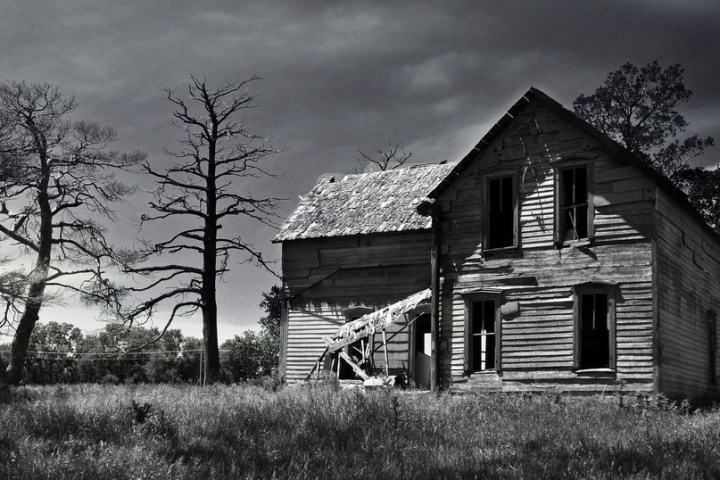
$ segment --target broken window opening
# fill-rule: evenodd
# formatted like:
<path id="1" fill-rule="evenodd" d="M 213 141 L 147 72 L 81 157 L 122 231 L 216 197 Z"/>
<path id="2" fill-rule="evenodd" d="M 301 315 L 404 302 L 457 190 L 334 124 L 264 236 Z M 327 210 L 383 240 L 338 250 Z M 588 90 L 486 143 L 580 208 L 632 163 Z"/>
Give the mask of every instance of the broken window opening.
<path id="1" fill-rule="evenodd" d="M 579 336 L 580 340 L 579 351 L 579 369 L 610 368 L 610 320 L 607 293 L 588 293 L 580 295 L 579 316 Z"/>
<path id="2" fill-rule="evenodd" d="M 515 203 L 514 180 L 513 176 L 507 176 L 498 178 L 489 179 L 487 184 L 488 188 L 487 213 L 488 217 L 487 230 L 487 249 L 511 247 L 515 245 Z"/>
<path id="3" fill-rule="evenodd" d="M 585 166 L 565 169 L 561 170 L 560 187 L 560 227 L 559 231 L 560 237 L 560 241 L 565 242 L 578 240 L 588 238 L 588 192 L 587 169 Z"/>
<path id="4" fill-rule="evenodd" d="M 470 371 L 480 371 L 495 370 L 496 366 L 496 336 L 495 332 L 496 314 L 495 300 L 485 300 L 472 302 L 471 317 L 469 346 Z"/>

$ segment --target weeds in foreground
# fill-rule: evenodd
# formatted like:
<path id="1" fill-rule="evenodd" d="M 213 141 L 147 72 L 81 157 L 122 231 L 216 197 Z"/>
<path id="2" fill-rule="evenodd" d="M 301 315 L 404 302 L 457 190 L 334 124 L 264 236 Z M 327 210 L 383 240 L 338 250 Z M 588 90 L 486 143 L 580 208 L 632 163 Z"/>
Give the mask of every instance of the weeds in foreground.
<path id="1" fill-rule="evenodd" d="M 625 397 L 622 403 L 595 399 L 571 400 L 559 394 L 514 396 L 488 395 L 475 397 L 406 395 L 393 391 L 367 392 L 338 390 L 336 386 L 315 384 L 273 392 L 250 386 L 217 386 L 204 389 L 190 386 L 120 386 L 24 387 L 8 392 L 0 405 L 0 478 L 118 478 L 349 478 L 699 478 L 720 476 L 720 415 L 719 411 L 694 411 L 657 399 Z"/>

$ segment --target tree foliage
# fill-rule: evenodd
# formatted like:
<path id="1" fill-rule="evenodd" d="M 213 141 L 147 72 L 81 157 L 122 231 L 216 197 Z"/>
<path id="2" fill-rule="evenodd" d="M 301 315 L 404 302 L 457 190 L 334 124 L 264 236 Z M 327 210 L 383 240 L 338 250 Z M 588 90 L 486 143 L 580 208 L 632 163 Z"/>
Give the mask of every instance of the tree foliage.
<path id="1" fill-rule="evenodd" d="M 278 351 L 276 338 L 265 330 L 258 332 L 249 330 L 224 342 L 221 348 L 226 354 L 223 366 L 225 381 L 236 382 L 263 376 L 269 376 L 277 366 Z"/>
<path id="2" fill-rule="evenodd" d="M 695 135 L 682 139 L 675 139 L 679 133 L 684 132 L 689 122 L 676 110 L 680 104 L 687 103 L 693 92 L 684 86 L 684 70 L 677 64 L 663 69 L 656 61 L 640 68 L 630 63 L 623 64 L 619 69 L 609 73 L 602 86 L 598 87 L 593 95 L 586 96 L 581 94 L 573 104 L 575 113 L 586 120 L 611 138 L 643 158 L 672 180 L 678 172 L 687 168 L 689 161 L 702 153 L 705 149 L 713 144 L 713 139 L 709 137 L 702 139 Z"/>
<path id="3" fill-rule="evenodd" d="M 124 154 L 107 149 L 116 137 L 114 129 L 86 121 L 70 121 L 69 116 L 76 107 L 74 98 L 65 98 L 58 89 L 47 84 L 27 84 L 23 82 L 0 83 L 0 153 L 3 165 L 0 183 L 0 240 L 13 244 L 32 265 L 29 271 L 16 270 L 12 289 L 3 289 L 5 304 L 3 322 L 15 323 L 15 333 L 5 380 L 13 384 L 19 380 L 29 342 L 43 303 L 47 301 L 50 290 L 64 290 L 79 294 L 84 301 L 116 309 L 118 304 L 117 291 L 106 278 L 105 270 L 114 260 L 114 252 L 105 237 L 106 230 L 99 222 L 101 218 L 116 220 L 111 206 L 132 192 L 132 188 L 116 180 L 111 170 L 141 162 L 145 155 L 138 153 Z"/>
<path id="4" fill-rule="evenodd" d="M 160 342 L 150 343 L 159 333 L 158 329 L 136 326 L 129 328 L 119 323 L 108 323 L 100 332 L 85 334 L 71 324 L 52 322 L 37 324 L 31 337 L 22 377 L 24 382 L 41 384 L 54 383 L 198 383 L 202 343 L 198 339 L 183 336 L 180 330 L 170 329 Z M 131 345 L 146 344 L 142 349 L 131 350 Z M 9 345 L 0 345 L 0 352 L 9 351 Z"/>
<path id="5" fill-rule="evenodd" d="M 269 335 L 275 338 L 279 338 L 280 334 L 280 325 L 282 313 L 284 297 L 281 286 L 273 285 L 269 292 L 263 292 L 262 295 L 263 298 L 259 306 L 265 310 L 265 316 L 260 319 L 259 323 L 264 331 L 267 331 Z"/>
<path id="6" fill-rule="evenodd" d="M 715 143 L 712 137 L 700 138 L 697 134 L 681 139 L 676 137 L 687 129 L 688 123 L 677 107 L 688 102 L 693 93 L 684 85 L 684 69 L 678 64 L 663 68 L 655 61 L 641 67 L 628 63 L 609 73 L 602 85 L 591 95 L 579 95 L 573 104 L 575 113 L 638 156 L 666 176 L 686 193 L 690 201 L 711 226 L 717 227 L 720 210 L 717 193 L 718 189 L 718 175 L 711 172 L 704 172 L 691 169 L 690 162 Z"/>
<path id="7" fill-rule="evenodd" d="M 210 88 L 205 80 L 191 76 L 186 99 L 172 90 L 165 90 L 167 98 L 174 108 L 173 115 L 175 124 L 183 133 L 178 150 L 170 153 L 175 161 L 169 168 L 162 169 L 146 161 L 141 172 L 155 179 L 157 186 L 150 207 L 151 213 L 141 215 L 142 227 L 154 224 L 170 233 L 161 241 L 146 244 L 145 251 L 128 258 L 127 272 L 145 275 L 159 275 L 146 285 L 128 289 L 137 294 L 149 293 L 151 297 L 138 305 L 127 315 L 130 321 L 152 315 L 163 304 L 169 304 L 170 312 L 165 327 L 165 331 L 177 315 L 189 316 L 199 310 L 202 314 L 204 343 L 206 354 L 206 378 L 208 383 L 216 382 L 220 372 L 217 319 L 216 281 L 230 270 L 231 254 L 240 262 L 251 262 L 263 268 L 271 270 L 260 252 L 240 235 L 233 235 L 232 231 L 243 218 L 270 225 L 276 217 L 276 199 L 247 193 L 257 177 L 269 176 L 260 163 L 263 158 L 278 151 L 263 138 L 250 132 L 245 121 L 238 117 L 254 106 L 253 97 L 247 90 L 256 77 L 245 80 L 236 79 L 216 88 Z M 170 259 L 163 264 L 157 257 L 161 255 Z"/>
<path id="8" fill-rule="evenodd" d="M 677 176 L 681 189 L 687 193 L 689 200 L 696 210 L 702 214 L 709 225 L 717 229 L 720 227 L 720 169 L 711 170 L 700 168 L 688 168 L 681 171 Z"/>

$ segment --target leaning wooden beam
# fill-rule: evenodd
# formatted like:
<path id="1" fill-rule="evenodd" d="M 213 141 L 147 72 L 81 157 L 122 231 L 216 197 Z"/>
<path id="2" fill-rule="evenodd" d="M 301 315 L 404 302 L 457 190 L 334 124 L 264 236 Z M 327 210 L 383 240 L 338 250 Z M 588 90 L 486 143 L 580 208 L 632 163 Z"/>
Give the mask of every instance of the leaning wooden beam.
<path id="1" fill-rule="evenodd" d="M 370 377 L 356 364 L 352 360 L 344 351 L 338 352 L 340 358 L 344 359 L 348 363 L 358 376 L 364 380 L 368 380 Z"/>
<path id="2" fill-rule="evenodd" d="M 383 343 L 384 347 L 384 352 L 385 368 L 386 376 L 389 376 L 389 362 L 388 353 L 387 342 L 386 333 L 384 329 L 382 332 Z"/>
<path id="3" fill-rule="evenodd" d="M 311 379 L 313 374 L 314 373 L 317 368 L 319 374 L 319 366 L 322 361 L 324 357 L 328 352 L 328 348 L 326 348 L 320 356 L 309 373 L 305 379 L 306 381 Z"/>
<path id="4" fill-rule="evenodd" d="M 431 289 L 427 289 L 412 295 L 401 301 L 379 310 L 367 314 L 342 326 L 332 336 L 322 337 L 328 348 L 328 352 L 334 352 L 339 350 L 344 347 L 353 343 L 359 339 L 374 335 L 376 331 L 383 331 L 390 325 L 396 321 L 397 317 L 407 312 L 412 310 L 422 303 L 428 301 L 431 297 Z"/>

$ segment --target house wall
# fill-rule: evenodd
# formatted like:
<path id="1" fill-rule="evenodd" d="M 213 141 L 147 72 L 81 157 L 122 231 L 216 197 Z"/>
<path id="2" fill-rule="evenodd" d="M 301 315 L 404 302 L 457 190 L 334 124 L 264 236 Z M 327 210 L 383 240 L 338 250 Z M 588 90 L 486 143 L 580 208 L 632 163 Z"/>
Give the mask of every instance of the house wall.
<path id="1" fill-rule="evenodd" d="M 428 287 L 430 283 L 430 231 L 415 231 L 402 233 L 362 235 L 347 237 L 283 241 L 283 269 L 284 279 L 292 298 L 287 321 L 287 339 L 283 347 L 286 379 L 289 383 L 304 380 L 326 347 L 321 337 L 331 335 L 346 321 L 345 310 L 350 306 L 363 306 L 379 309 Z M 406 372 L 409 362 L 409 329 L 403 320 L 390 327 L 387 332 L 388 364 L 393 373 Z M 375 335 L 373 359 L 375 367 L 385 369 L 385 356 L 380 333 Z"/>
<path id="2" fill-rule="evenodd" d="M 441 328 L 448 345 L 441 358 L 442 383 L 461 389 L 516 390 L 557 387 L 577 391 L 610 391 L 618 387 L 617 379 L 631 384 L 631 389 L 652 390 L 653 360 L 652 218 L 656 186 L 643 172 L 613 158 L 600 143 L 567 122 L 539 102 L 530 102 L 505 130 L 437 199 L 441 210 L 441 251 L 442 261 Z M 616 284 L 616 351 L 617 365 L 615 378 L 600 378 L 573 374 L 573 286 L 586 282 L 611 282 Z M 518 302 L 520 313 L 501 319 L 501 363 L 499 375 L 465 373 L 465 294 L 484 289 L 501 290 L 504 303 Z M 590 246 L 556 248 L 554 242 L 555 206 L 555 167 L 562 161 L 586 162 L 593 172 L 594 240 Z M 520 246 L 518 252 L 487 254 L 482 250 L 484 221 L 483 214 L 486 177 L 502 172 L 514 172 L 518 178 Z"/>
<path id="3" fill-rule="evenodd" d="M 710 359 L 708 323 L 708 309 L 720 314 L 720 242 L 717 235 L 704 226 L 675 198 L 660 191 L 657 204 L 657 252 L 658 300 L 659 362 L 658 367 L 659 387 L 662 392 L 674 397 L 697 397 L 718 392 L 717 385 L 710 382 Z"/>

